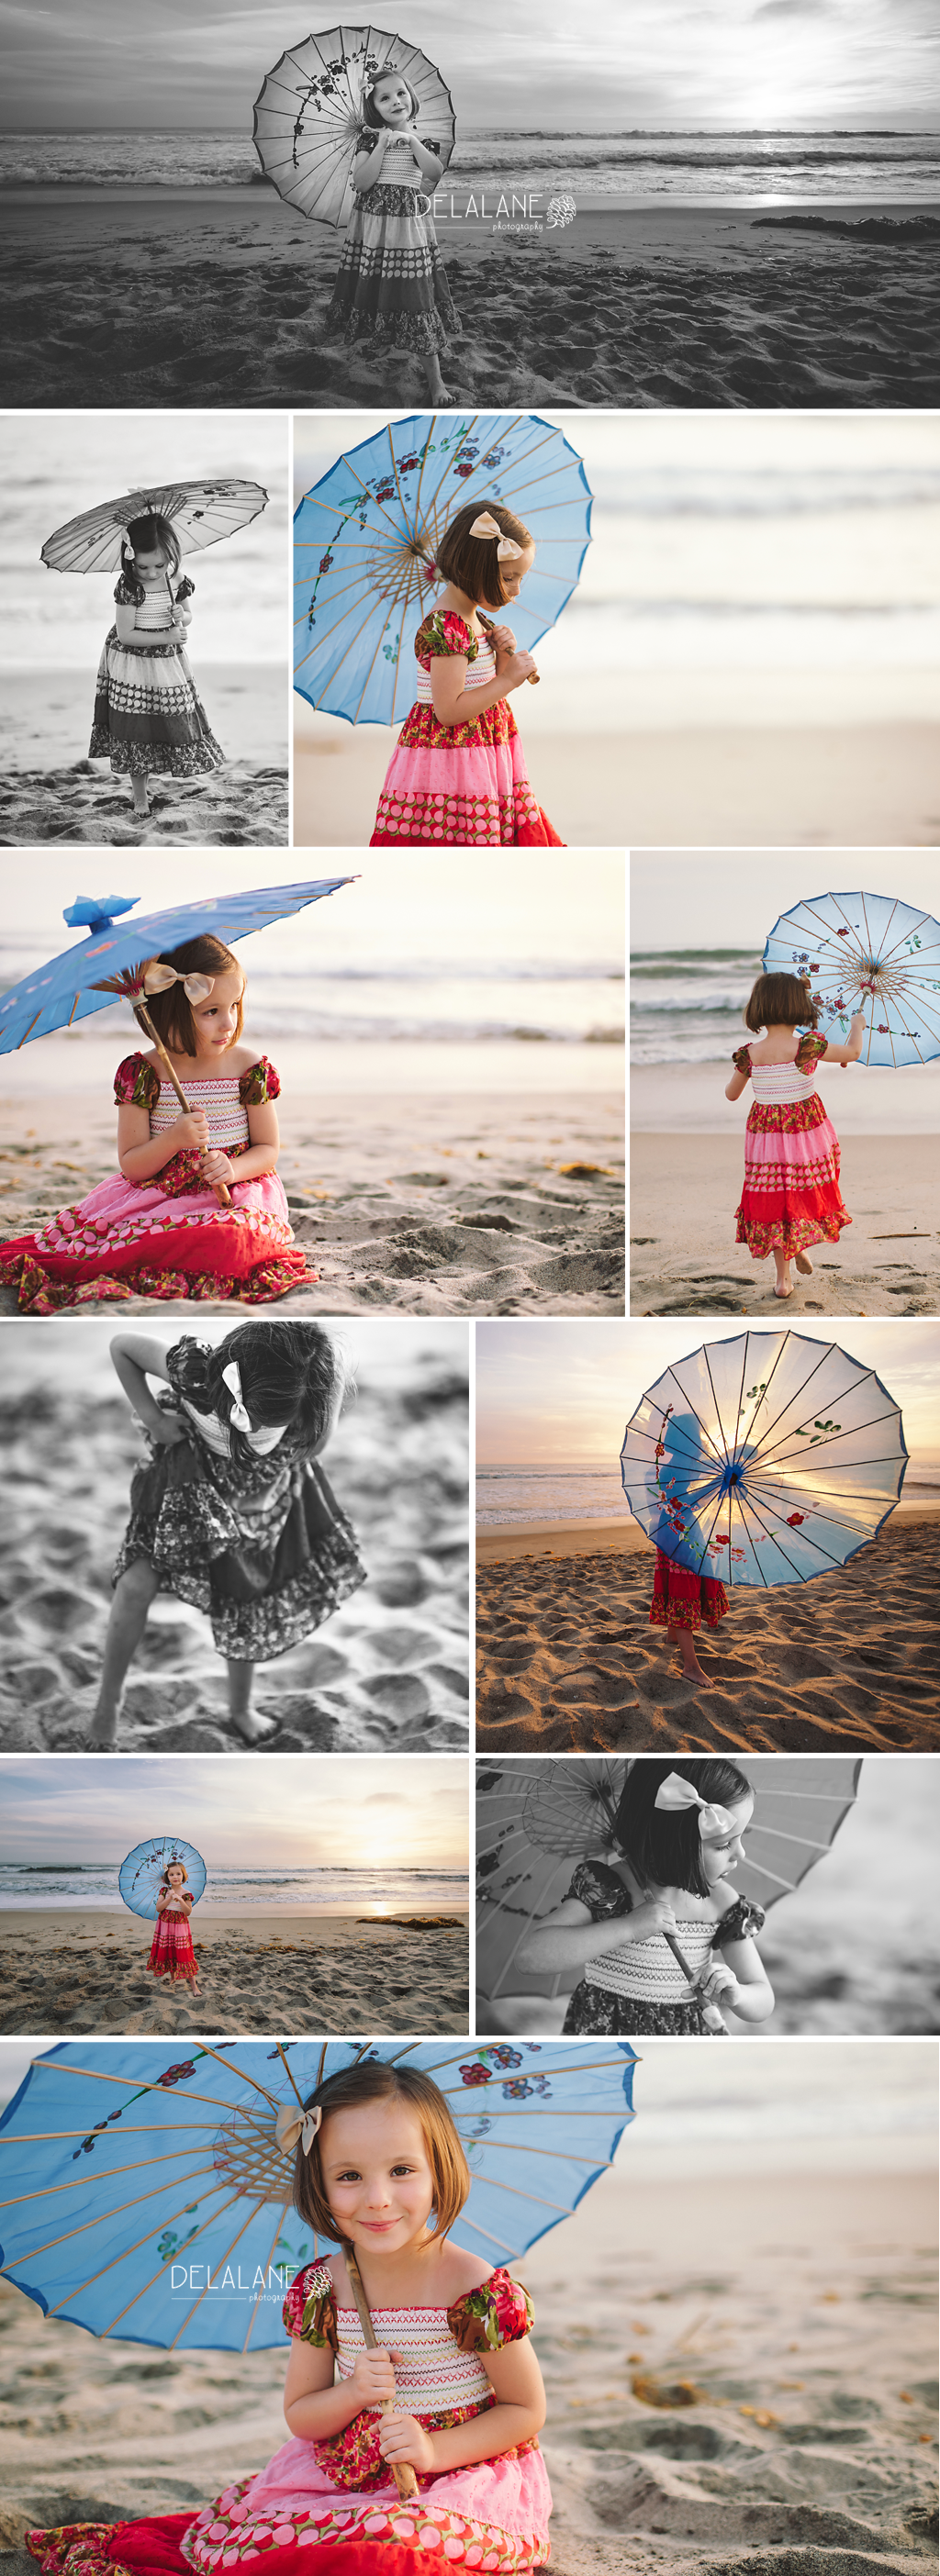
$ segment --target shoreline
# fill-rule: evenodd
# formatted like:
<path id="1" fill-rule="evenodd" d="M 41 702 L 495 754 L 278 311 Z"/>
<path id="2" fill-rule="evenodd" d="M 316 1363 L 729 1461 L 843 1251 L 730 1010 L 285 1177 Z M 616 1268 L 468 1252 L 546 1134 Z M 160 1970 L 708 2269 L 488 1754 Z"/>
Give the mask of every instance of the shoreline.
<path id="1" fill-rule="evenodd" d="M 278 1939 L 283 1925 L 292 1928 L 309 1920 L 349 1927 L 359 1922 L 397 1924 L 425 1920 L 464 1915 L 469 1912 L 469 1900 L 422 1901 L 412 1914 L 394 1912 L 377 1901 L 333 1906 L 300 1904 L 287 1908 L 254 1909 L 243 1906 L 232 1911 L 207 1907 L 201 1899 L 189 1918 L 201 1933 L 211 1931 L 223 1937 L 235 1930 L 252 1930 L 266 1942 Z M 93 1941 L 104 1923 L 110 1936 L 119 1922 L 127 1945 L 136 1927 L 141 1941 L 147 1934 L 147 1919 L 131 1915 L 121 1899 L 92 1908 L 77 1901 L 57 1905 L 10 1903 L 0 1897 L 0 1934 L 6 1925 L 19 1936 L 35 1924 L 43 1931 L 68 1929 L 84 1940 Z"/>
<path id="2" fill-rule="evenodd" d="M 625 1522 L 602 1518 L 555 1522 L 535 1521 L 494 1526 L 490 1524 L 476 1531 L 475 1544 L 478 1567 L 494 1562 L 507 1562 L 526 1555 L 566 1558 L 599 1552 L 634 1553 L 652 1550 L 654 1544 L 631 1515 Z M 932 1520 L 940 1511 L 940 1489 L 913 1486 L 913 1494 L 907 1481 L 889 1521 Z"/>

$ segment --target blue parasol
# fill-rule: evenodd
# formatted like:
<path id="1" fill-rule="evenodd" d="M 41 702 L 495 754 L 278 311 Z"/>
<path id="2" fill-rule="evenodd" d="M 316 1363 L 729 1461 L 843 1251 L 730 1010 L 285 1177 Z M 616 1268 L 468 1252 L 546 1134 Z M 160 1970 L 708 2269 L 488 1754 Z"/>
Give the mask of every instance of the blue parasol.
<path id="1" fill-rule="evenodd" d="M 168 1866 L 176 1861 L 183 1863 L 187 1874 L 187 1889 L 196 1903 L 204 1891 L 207 1876 L 205 1864 L 195 1847 L 175 1836 L 156 1836 L 136 1846 L 123 1861 L 119 1873 L 119 1891 L 128 1909 L 150 1921 L 157 1920 L 156 1898 Z"/>
<path id="2" fill-rule="evenodd" d="M 431 414 L 393 422 L 339 460 L 302 500 L 295 513 L 295 688 L 315 708 L 358 722 L 390 724 L 405 716 L 414 699 L 414 639 L 436 582 L 436 551 L 448 523 L 469 500 L 503 502 L 524 520 L 537 544 L 537 557 L 509 614 L 520 648 L 530 650 L 558 618 L 577 584 L 590 535 L 591 496 L 582 461 L 560 432 L 535 415 Z"/>
<path id="3" fill-rule="evenodd" d="M 132 980 L 136 966 L 199 935 L 213 933 L 227 944 L 295 913 L 355 880 L 346 875 L 283 886 L 240 891 L 123 922 L 120 917 L 131 912 L 140 899 L 117 896 L 78 899 L 62 916 L 70 927 L 87 929 L 89 937 L 18 981 L 0 999 L 0 1054 L 15 1051 L 28 1041 L 73 1024 L 113 1002 L 122 976 Z"/>
<path id="4" fill-rule="evenodd" d="M 833 1344 L 782 1331 L 747 1334 L 703 1347 L 668 1369 L 643 1398 L 627 1426 L 621 1453 L 622 1487 L 631 1510 L 648 1536 L 678 1566 L 733 1586 L 772 1588 L 833 1572 L 874 1538 L 898 1500 L 907 1458 L 900 1411 L 876 1373 Z"/>
<path id="5" fill-rule="evenodd" d="M 940 1054 L 940 923 L 920 910 L 889 897 L 860 892 L 827 894 L 803 900 L 778 920 L 768 938 L 762 961 L 765 972 L 784 971 L 809 975 L 823 1033 L 839 1042 L 847 1037 L 852 1014 L 863 1010 L 866 1022 L 861 1063 L 896 1067 L 924 1062 Z"/>
<path id="6" fill-rule="evenodd" d="M 473 2176 L 470 2198 L 452 2232 L 456 2241 L 497 2265 L 522 2253 L 569 2214 L 611 2161 L 632 2112 L 633 2048 L 625 2041 L 477 2044 L 303 2039 L 271 2047 L 261 2040 L 194 2046 L 186 2059 L 165 2066 L 165 2042 L 65 2042 L 39 2055 L 0 2121 L 0 2270 L 43 2309 L 96 2333 L 168 2349 L 245 2351 L 282 2344 L 281 2304 L 290 2279 L 325 2246 L 291 2208 L 294 2159 L 276 2141 L 277 2114 L 309 2094 L 322 2078 L 367 2057 L 410 2063 L 434 2077 L 452 2111 Z"/>

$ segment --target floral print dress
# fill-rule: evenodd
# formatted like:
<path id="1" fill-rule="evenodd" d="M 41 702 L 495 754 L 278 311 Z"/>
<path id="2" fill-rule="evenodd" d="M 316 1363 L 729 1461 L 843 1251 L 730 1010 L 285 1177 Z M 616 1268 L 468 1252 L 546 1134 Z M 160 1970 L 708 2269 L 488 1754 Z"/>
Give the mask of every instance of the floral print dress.
<path id="1" fill-rule="evenodd" d="M 190 1925 L 191 1906 L 180 1910 L 166 1910 L 158 1914 L 146 1968 L 159 1978 L 167 1977 L 171 1983 L 184 1982 L 195 1984 L 198 1978 L 199 1966 L 193 1944 Z M 165 1898 L 170 1892 L 164 1883 L 159 1893 Z"/>
<path id="2" fill-rule="evenodd" d="M 336 1500 L 320 1463 L 308 1461 L 287 1430 L 272 1448 L 270 1432 L 247 1435 L 258 1451 L 246 1464 L 232 1460 L 226 1427 L 213 1413 L 206 1379 L 211 1347 L 186 1336 L 166 1353 L 170 1392 L 161 1401 L 186 1421 L 187 1440 L 168 1447 L 148 1438 L 149 1458 L 132 1479 L 130 1518 L 115 1565 L 113 1583 L 136 1561 L 145 1560 L 157 1576 L 159 1588 L 207 1613 L 218 1652 L 233 1661 L 260 1662 L 304 1642 L 366 1578 L 352 1526 Z"/>
<path id="3" fill-rule="evenodd" d="M 661 1933 L 650 1939 L 603 1952 L 587 1966 L 568 2006 L 563 2026 L 564 2034 L 724 2036 L 707 2028 L 703 1996 L 686 1998 L 688 1981 Z M 677 1938 L 694 1976 L 715 1951 L 761 1930 L 765 1912 L 742 1895 L 719 1920 L 697 1917 L 677 1921 Z M 596 1923 L 627 1915 L 634 1909 L 631 1893 L 619 1871 L 601 1860 L 579 1862 L 565 1896 L 584 1905 Z"/>
<path id="4" fill-rule="evenodd" d="M 530 784 L 514 716 L 505 698 L 453 727 L 442 724 L 434 712 L 431 675 L 432 659 L 466 657 L 466 691 L 485 687 L 496 677 L 495 651 L 487 636 L 478 636 L 450 609 L 434 609 L 426 616 L 415 637 L 418 678 L 416 701 L 401 730 L 382 791 L 371 845 L 425 844 L 563 846 L 536 800 Z"/>
<path id="5" fill-rule="evenodd" d="M 194 681 L 185 648 L 185 630 L 181 628 L 179 643 L 154 644 L 148 652 L 123 646 L 113 625 L 103 644 L 98 670 L 89 757 L 109 759 L 113 775 L 170 775 L 189 778 L 216 772 L 225 766 L 225 755 L 212 733 Z M 149 592 L 139 604 L 123 572 L 113 593 L 116 605 L 135 608 L 135 634 L 166 627 L 170 610 L 165 590 Z M 174 593 L 178 604 L 193 593 L 194 584 L 185 578 Z"/>
<path id="6" fill-rule="evenodd" d="M 98 1186 L 82 1203 L 59 1210 L 37 1234 L 0 1242 L 0 1281 L 18 1286 L 20 1311 L 37 1315 L 139 1295 L 161 1300 L 232 1300 L 252 1304 L 271 1302 L 308 1280 L 306 1257 L 294 1242 L 283 1186 L 275 1170 L 230 1187 L 231 1206 L 223 1207 L 203 1177 L 199 1155 L 188 1147 L 173 1155 L 151 1179 L 137 1184 L 119 1172 Z M 232 1161 L 250 1149 L 249 1108 L 277 1100 L 281 1091 L 277 1071 L 265 1056 L 241 1075 L 220 1073 L 187 1083 L 187 1098 L 208 1117 L 211 1147 L 221 1147 Z M 115 1077 L 115 1103 L 147 1108 L 152 1137 L 169 1128 L 180 1114 L 177 1098 L 153 1061 L 138 1053 L 122 1060 Z"/>
<path id="7" fill-rule="evenodd" d="M 459 326 L 446 276 L 440 262 L 436 232 L 421 172 L 406 134 L 392 133 L 384 154 L 382 182 L 353 196 L 353 207 L 326 324 L 328 334 L 340 329 L 347 344 L 364 340 L 425 355 L 446 348 L 450 332 Z M 379 140 L 378 130 L 363 127 L 356 150 L 374 150 Z M 421 138 L 426 151 L 438 155 L 441 145 L 433 138 Z"/>
<path id="8" fill-rule="evenodd" d="M 747 1044 L 732 1057 L 736 1069 L 751 1079 L 755 1096 L 746 1122 L 744 1187 L 736 1215 L 736 1241 L 747 1244 L 755 1261 L 777 1250 L 789 1258 L 821 1241 L 838 1242 L 841 1230 L 853 1221 L 840 1196 L 840 1145 L 815 1086 L 816 1067 L 828 1041 L 812 1030 L 801 1036 L 792 1062 L 777 1065 L 753 1064 Z"/>
<path id="9" fill-rule="evenodd" d="M 324 2441 L 289 2439 L 258 2475 L 243 2478 L 198 2513 L 114 2526 L 84 2525 L 27 2534 L 27 2546 L 46 2576 L 112 2576 L 116 2566 L 149 2576 L 211 2576 L 215 2570 L 276 2568 L 279 2576 L 357 2576 L 428 2576 L 432 2569 L 470 2576 L 525 2576 L 548 2565 L 551 2497 L 542 2454 L 535 2439 L 491 2458 L 439 2473 L 418 2473 L 418 2499 L 401 2500 L 378 2447 L 379 2412 L 357 2414 L 341 2434 Z M 480 2354 L 497 2351 L 531 2331 L 533 2313 L 526 2291 L 502 2268 L 448 2309 L 373 2310 L 377 2340 L 402 2354 L 395 2387 L 403 2408 L 431 2430 L 470 2421 L 496 2403 Z M 357 2314 L 337 2304 L 327 2265 L 315 2262 L 296 2276 L 282 2311 L 288 2334 L 333 2353 L 340 2380 L 349 2378 L 364 2344 Z"/>

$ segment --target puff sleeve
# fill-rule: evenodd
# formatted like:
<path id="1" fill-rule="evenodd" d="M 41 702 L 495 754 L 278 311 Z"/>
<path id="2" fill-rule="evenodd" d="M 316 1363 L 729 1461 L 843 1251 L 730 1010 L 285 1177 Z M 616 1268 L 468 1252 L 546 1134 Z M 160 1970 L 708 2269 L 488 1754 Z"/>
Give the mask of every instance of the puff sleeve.
<path id="1" fill-rule="evenodd" d="M 712 1944 L 713 1949 L 721 1949 L 727 1944 L 750 1937 L 762 1930 L 765 1920 L 765 1913 L 762 1907 L 742 1895 L 724 1915 L 716 1926 Z"/>
<path id="2" fill-rule="evenodd" d="M 749 1046 L 745 1044 L 733 1054 L 732 1061 L 737 1071 L 746 1077 L 750 1077 L 752 1070 Z"/>
<path id="3" fill-rule="evenodd" d="M 315 2263 L 304 2268 L 294 2279 L 285 2297 L 282 2313 L 284 2326 L 292 2339 L 300 2339 L 317 2348 L 337 2350 L 337 2328 L 335 2298 L 329 2271 L 325 2263 Z"/>
<path id="4" fill-rule="evenodd" d="M 795 1063 L 800 1072 L 806 1075 L 813 1073 L 826 1049 L 827 1039 L 816 1030 L 810 1030 L 801 1036 L 797 1049 Z"/>
<path id="5" fill-rule="evenodd" d="M 451 610 L 435 610 L 424 620 L 415 637 L 415 651 L 418 658 L 428 666 L 432 659 L 462 657 L 471 663 L 478 657 L 478 642 L 462 619 Z"/>
<path id="6" fill-rule="evenodd" d="M 115 604 L 121 606 L 136 607 L 138 603 L 125 575 L 122 571 L 113 593 Z"/>
<path id="7" fill-rule="evenodd" d="M 242 1074 L 239 1080 L 239 1095 L 242 1105 L 246 1108 L 261 1106 L 274 1101 L 280 1096 L 281 1086 L 277 1071 L 266 1057 L 262 1057 Z"/>
<path id="8" fill-rule="evenodd" d="M 132 1105 L 152 1110 L 158 1101 L 160 1093 L 159 1075 L 154 1065 L 146 1061 L 139 1052 L 123 1060 L 117 1069 L 114 1080 L 114 1096 L 116 1106 Z"/>
<path id="9" fill-rule="evenodd" d="M 447 2311 L 448 2328 L 462 2351 L 494 2352 L 530 2334 L 534 2321 L 531 2300 L 523 2286 L 512 2278 L 506 2269 L 501 2267 L 494 2271 L 484 2283 L 466 2294 Z"/>
<path id="10" fill-rule="evenodd" d="M 574 1899 L 586 1906 L 595 1922 L 632 1911 L 629 1890 L 617 1872 L 601 1861 L 580 1862 L 574 1872 L 564 1900 Z"/>

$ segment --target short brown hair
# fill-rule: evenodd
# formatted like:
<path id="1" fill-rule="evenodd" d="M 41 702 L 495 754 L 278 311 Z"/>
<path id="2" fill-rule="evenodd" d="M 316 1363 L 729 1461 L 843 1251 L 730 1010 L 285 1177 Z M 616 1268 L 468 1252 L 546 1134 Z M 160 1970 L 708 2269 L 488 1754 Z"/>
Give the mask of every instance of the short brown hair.
<path id="1" fill-rule="evenodd" d="M 753 988 L 744 1013 L 745 1025 L 754 1033 L 771 1025 L 804 1026 L 817 1027 L 818 1007 L 812 996 L 809 979 L 778 972 L 760 975 Z"/>
<path id="2" fill-rule="evenodd" d="M 196 1052 L 196 1037 L 191 1005 L 180 982 L 146 999 L 146 1009 L 155 1029 L 166 1047 L 183 1055 L 194 1056 Z M 200 974 L 216 978 L 234 971 L 242 972 L 238 958 L 211 933 L 189 939 L 172 951 L 162 952 L 154 961 L 174 967 L 179 975 Z M 241 1039 L 246 986 L 243 980 L 232 1046 Z M 146 1035 L 145 1023 L 138 1021 Z"/>
<path id="3" fill-rule="evenodd" d="M 472 522 L 486 511 L 495 519 L 502 534 L 524 549 L 535 543 L 524 523 L 502 504 L 487 500 L 467 503 L 449 523 L 437 549 L 436 562 L 438 571 L 468 597 L 496 608 L 506 604 L 507 596 L 498 557 L 496 539 L 470 536 Z"/>
<path id="4" fill-rule="evenodd" d="M 305 2099 L 305 2110 L 321 2105 L 325 2122 L 329 2113 L 358 2108 L 370 2102 L 401 2101 L 418 2116 L 433 2177 L 436 2224 L 431 2235 L 443 2238 L 468 2197 L 471 2177 L 449 2107 L 435 2082 L 419 2068 L 373 2060 L 359 2063 L 326 2079 Z M 293 2198 L 295 2208 L 316 2233 L 338 2242 L 337 2221 L 326 2196 L 320 2154 L 322 2127 L 307 2156 L 299 2142 L 296 2153 Z"/>

